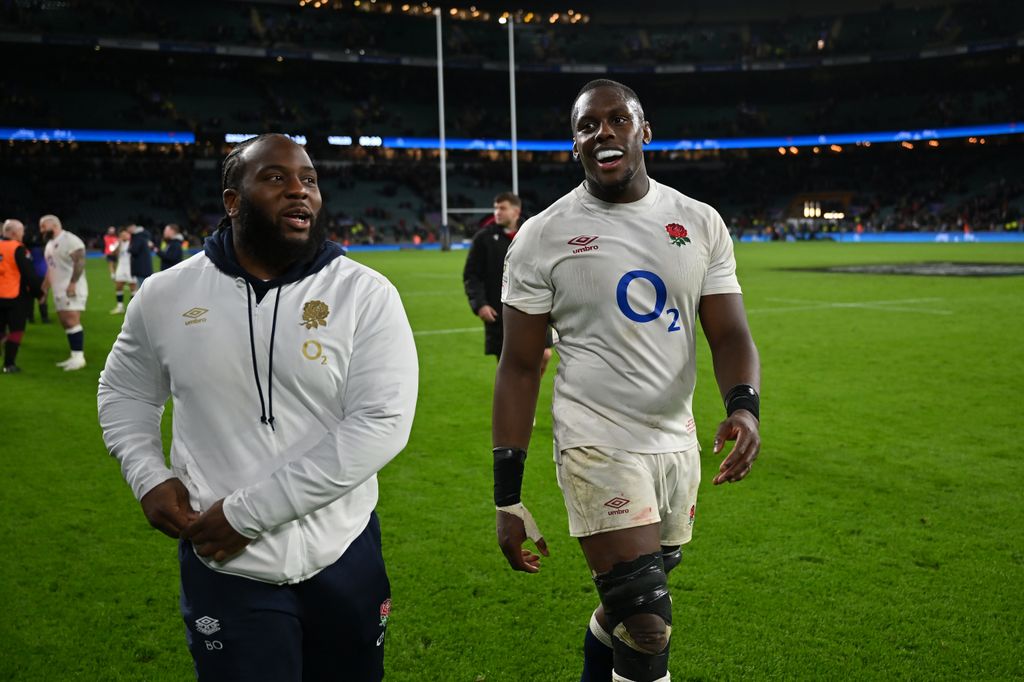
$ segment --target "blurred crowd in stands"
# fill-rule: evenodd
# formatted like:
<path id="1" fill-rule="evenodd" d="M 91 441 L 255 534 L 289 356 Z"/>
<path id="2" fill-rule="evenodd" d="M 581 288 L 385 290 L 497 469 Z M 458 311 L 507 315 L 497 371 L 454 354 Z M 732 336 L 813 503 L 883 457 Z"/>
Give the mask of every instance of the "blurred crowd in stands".
<path id="1" fill-rule="evenodd" d="M 0 126 L 114 128 L 190 131 L 210 138 L 226 133 L 274 130 L 323 135 L 438 136 L 436 74 L 428 68 L 267 60 L 62 47 L 34 47 L 0 42 L 0 60 L 24 65 L 5 74 L 0 96 Z M 1019 77 L 1022 48 L 1013 51 L 903 63 L 896 79 L 887 65 L 764 73 L 680 74 L 634 74 L 619 76 L 641 94 L 657 139 L 724 137 L 929 128 L 1015 120 L 1024 108 L 1024 80 Z M 449 137 L 508 138 L 510 129 L 508 76 L 482 71 L 462 71 L 446 79 L 446 131 Z M 520 139 L 567 139 L 568 109 L 574 93 L 593 74 L 523 74 L 517 81 L 517 116 Z"/>
<path id="2" fill-rule="evenodd" d="M 162 3 L 103 0 L 0 0 L 0 58 L 6 65 L 0 90 L 0 127 L 178 130 L 196 134 L 195 146 L 7 142 L 0 149 L 0 210 L 29 222 L 41 213 L 58 213 L 82 236 L 98 235 L 110 224 L 183 224 L 194 246 L 221 218 L 218 163 L 226 152 L 224 134 L 274 132 L 306 134 L 324 186 L 329 231 L 337 240 L 358 243 L 431 241 L 441 221 L 436 151 L 326 146 L 328 135 L 438 136 L 433 23 L 430 19 L 351 10 L 318 10 L 265 2 L 190 0 Z M 610 2 L 592 2 L 590 23 L 516 26 L 518 139 L 569 140 L 568 107 L 578 87 L 596 75 L 592 69 L 533 68 L 529 65 L 609 64 L 627 69 L 618 77 L 639 92 L 657 140 L 918 129 L 1020 121 L 1024 110 L 1023 48 L 1016 39 L 1024 25 L 1024 4 L 981 0 L 969 2 L 890 3 L 840 15 L 820 7 L 812 13 L 775 18 L 759 3 L 652 3 L 641 19 Z M 654 177 L 719 208 L 735 233 L 790 238 L 835 230 L 1019 230 L 1023 197 L 1019 159 L 1023 138 L 1019 133 L 984 145 L 955 141 L 905 151 L 897 145 L 780 155 L 772 149 L 713 153 L 653 153 L 647 159 Z M 509 138 L 506 34 L 495 22 L 447 21 L 446 130 L 448 137 Z M 509 155 L 493 152 L 451 154 L 448 206 L 485 209 L 510 184 Z M 521 153 L 520 176 L 525 213 L 536 213 L 582 179 L 567 154 Z M 226 48 L 321 48 L 369 59 L 375 54 L 412 57 L 401 64 L 325 61 L 295 52 L 274 58 L 229 54 Z M 735 68 L 749 61 L 882 53 L 900 61 L 853 60 L 843 65 L 777 69 Z M 821 194 L 844 209 L 840 221 L 799 222 L 800 201 Z M 101 36 L 180 42 L 181 51 L 96 43 Z M 471 234 L 485 213 L 452 215 L 456 235 Z M 688 62 L 729 63 L 733 68 L 658 71 L 652 67 Z M 918 51 L 964 44 L 974 47 L 924 59 Z"/>
<path id="3" fill-rule="evenodd" d="M 1021 230 L 1024 188 L 1018 156 L 1024 139 L 1012 139 L 975 146 L 962 142 L 907 150 L 895 144 L 815 155 L 808 149 L 781 157 L 773 150 L 681 156 L 671 153 L 648 154 L 651 176 L 718 208 L 735 235 L 776 232 L 780 237 L 837 231 L 957 231 Z M 170 221 L 181 224 L 193 246 L 213 229 L 223 215 L 217 162 L 226 147 L 219 148 L 206 159 L 191 154 L 199 149 L 149 146 L 143 151 L 124 145 L 34 145 L 0 149 L 0 204 L 5 212 L 30 222 L 41 213 L 56 212 L 83 237 L 99 237 L 108 224 L 137 223 L 157 230 Z M 353 161 L 334 148 L 312 150 L 326 204 L 322 215 L 334 240 L 350 243 L 420 243 L 436 240 L 440 220 L 439 171 L 436 158 L 414 158 L 414 154 L 379 154 Z M 470 236 L 486 215 L 493 196 L 508 189 L 510 177 L 508 156 L 490 159 L 482 153 L 454 154 L 449 164 L 449 208 L 481 208 L 481 213 L 449 215 L 456 239 Z M 552 154 L 519 164 L 520 191 L 526 216 L 537 213 L 582 180 L 581 169 L 564 154 Z M 800 221 L 801 200 L 826 196 L 845 217 L 839 220 Z"/>
<path id="4" fill-rule="evenodd" d="M 1023 23 L 1024 11 L 1020 4 L 996 0 L 975 0 L 971 2 L 939 2 L 910 7 L 905 3 L 865 3 L 864 11 L 843 13 L 822 7 L 803 15 L 793 3 L 781 12 L 750 11 L 753 5 L 704 3 L 647 3 L 644 13 L 624 11 L 618 2 L 585 2 L 590 21 L 580 24 L 550 23 L 538 15 L 533 23 L 520 24 L 519 52 L 521 60 L 541 64 L 586 63 L 654 63 L 727 62 L 911 51 L 1013 36 Z M 398 3 L 387 3 L 394 11 L 385 12 L 372 5 L 317 8 L 266 2 L 210 2 L 206 0 L 178 0 L 174 3 L 128 2 L 121 0 L 7 0 L 0 4 L 0 19 L 8 30 L 64 35 L 112 36 L 279 48 L 315 48 L 348 51 L 352 54 L 433 57 L 435 49 L 433 18 L 403 14 Z M 500 60 L 507 57 L 497 11 L 486 21 L 447 21 L 445 48 L 455 60 Z"/>

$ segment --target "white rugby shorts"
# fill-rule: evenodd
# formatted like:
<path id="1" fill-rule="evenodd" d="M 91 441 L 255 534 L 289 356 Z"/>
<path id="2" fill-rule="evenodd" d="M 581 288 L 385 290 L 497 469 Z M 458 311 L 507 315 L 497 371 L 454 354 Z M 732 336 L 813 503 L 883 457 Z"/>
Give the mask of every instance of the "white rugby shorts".
<path id="1" fill-rule="evenodd" d="M 54 295 L 55 308 L 58 312 L 71 311 L 85 311 L 86 309 L 88 295 L 77 294 L 75 297 L 69 297 L 62 291 L 59 295 L 55 290 Z"/>
<path id="2" fill-rule="evenodd" d="M 570 536 L 581 537 L 660 522 L 661 544 L 668 546 L 686 544 L 691 540 L 701 473 L 699 445 L 685 451 L 656 454 L 635 453 L 612 448 L 591 446 L 562 450 L 557 460 L 557 477 L 568 513 Z"/>

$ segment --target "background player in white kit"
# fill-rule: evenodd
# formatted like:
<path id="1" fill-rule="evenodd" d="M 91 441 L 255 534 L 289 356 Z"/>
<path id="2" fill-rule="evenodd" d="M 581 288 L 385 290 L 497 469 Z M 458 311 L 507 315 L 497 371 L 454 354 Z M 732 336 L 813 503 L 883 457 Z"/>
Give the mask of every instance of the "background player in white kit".
<path id="1" fill-rule="evenodd" d="M 717 430 L 713 450 L 720 452 L 725 441 L 736 440 L 713 483 L 743 480 L 759 451 L 759 358 L 746 321 L 729 232 L 717 211 L 647 177 L 642 149 L 652 136 L 637 95 L 621 83 L 601 79 L 585 85 L 572 106 L 573 156 L 583 164 L 587 180 L 523 226 L 508 252 L 503 293 L 505 341 L 496 379 L 493 426 L 496 521 L 499 544 L 513 569 L 537 573 L 540 557 L 522 547 L 528 535 L 546 556 L 547 546 L 519 497 L 539 382 L 539 367 L 548 322 L 559 332 L 561 358 L 552 406 L 558 479 L 569 515 L 570 534 L 579 538 L 601 599 L 587 632 L 583 680 L 669 681 L 668 656 L 672 617 L 666 574 L 680 561 L 680 546 L 690 540 L 700 477 L 699 448 L 691 406 L 696 374 L 695 347 L 697 315 L 711 347 L 716 378 L 726 404 L 727 416 Z"/>
<path id="2" fill-rule="evenodd" d="M 115 308 L 111 310 L 111 314 L 121 314 L 125 311 L 124 298 L 124 289 L 126 284 L 134 298 L 137 286 L 131 270 L 131 255 L 129 248 L 131 237 L 131 232 L 127 227 L 119 232 L 117 244 L 113 252 L 116 257 L 116 267 L 114 273 L 116 304 Z"/>
<path id="3" fill-rule="evenodd" d="M 70 358 L 56 364 L 66 371 L 72 371 L 84 368 L 86 364 L 84 356 L 84 332 L 81 323 L 81 312 L 86 309 L 88 294 L 88 285 L 85 273 L 85 244 L 79 237 L 63 229 L 61 222 L 56 215 L 45 215 L 39 219 L 40 232 L 48 239 L 44 253 L 48 268 L 43 290 L 52 289 L 58 317 L 66 333 L 70 349 Z"/>

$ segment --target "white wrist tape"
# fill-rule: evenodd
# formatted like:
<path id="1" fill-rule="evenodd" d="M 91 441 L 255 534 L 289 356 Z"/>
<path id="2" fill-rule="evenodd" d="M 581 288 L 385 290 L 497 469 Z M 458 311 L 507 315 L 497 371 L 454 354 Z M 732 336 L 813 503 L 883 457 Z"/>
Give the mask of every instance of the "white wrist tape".
<path id="1" fill-rule="evenodd" d="M 526 507 L 521 502 L 513 505 L 495 507 L 498 510 L 510 514 L 519 518 L 523 521 L 527 537 L 535 543 L 544 538 L 543 537 L 532 515 Z"/>

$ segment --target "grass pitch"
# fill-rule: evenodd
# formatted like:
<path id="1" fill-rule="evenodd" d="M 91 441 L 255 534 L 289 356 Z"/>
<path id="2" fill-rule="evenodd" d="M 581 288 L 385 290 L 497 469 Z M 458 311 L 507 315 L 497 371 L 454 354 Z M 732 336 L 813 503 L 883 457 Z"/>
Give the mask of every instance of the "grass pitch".
<path id="1" fill-rule="evenodd" d="M 736 251 L 750 322 L 763 362 L 763 451 L 751 477 L 739 484 L 715 488 L 708 484 L 719 462 L 708 446 L 722 411 L 702 339 L 696 409 L 705 467 L 694 538 L 670 581 L 675 604 L 671 670 L 674 679 L 1011 679 L 1024 677 L 1024 471 L 1020 451 L 1024 279 L 881 276 L 795 272 L 783 268 L 935 260 L 1024 262 L 1024 245 L 851 245 L 803 243 L 739 245 Z M 389 680 L 475 682 L 578 680 L 583 632 L 596 598 L 583 557 L 568 531 L 550 457 L 550 370 L 545 380 L 523 493 L 553 551 L 537 576 L 509 571 L 493 537 L 489 428 L 494 359 L 482 355 L 482 334 L 461 293 L 462 252 L 353 254 L 391 278 L 402 292 L 419 348 L 421 383 L 418 412 L 409 447 L 382 473 L 379 511 L 394 594 L 386 660 Z M 19 359 L 24 374 L 0 377 L 0 520 L 3 617 L 0 621 L 0 680 L 185 680 L 193 678 L 178 608 L 175 543 L 149 528 L 101 440 L 95 412 L 96 380 L 121 319 L 106 312 L 115 302 L 102 260 L 89 261 L 90 308 L 85 316 L 87 369 L 66 374 L 52 364 L 68 355 L 59 325 L 30 325 Z"/>

